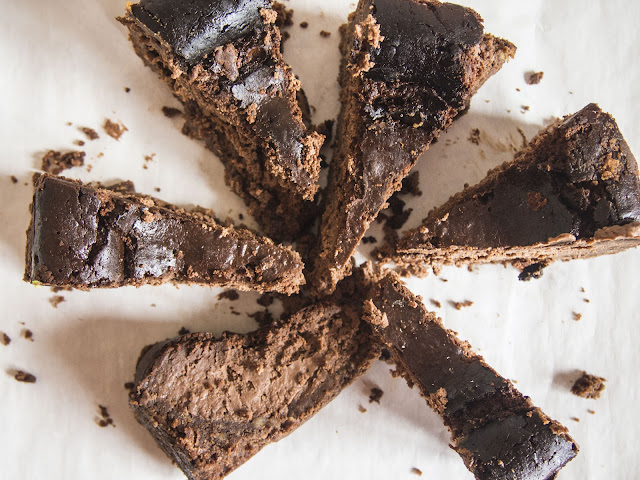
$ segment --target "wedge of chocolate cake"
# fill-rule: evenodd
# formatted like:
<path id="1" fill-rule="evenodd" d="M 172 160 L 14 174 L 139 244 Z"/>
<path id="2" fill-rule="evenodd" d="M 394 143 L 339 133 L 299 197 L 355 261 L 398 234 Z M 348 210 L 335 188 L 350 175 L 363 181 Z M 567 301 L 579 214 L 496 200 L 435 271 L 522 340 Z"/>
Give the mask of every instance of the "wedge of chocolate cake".
<path id="1" fill-rule="evenodd" d="M 281 55 L 281 36 L 277 26 L 278 14 L 269 0 L 143 0 L 137 4 L 128 4 L 125 16 L 119 19 L 128 28 L 135 51 L 169 86 L 185 106 L 186 118 L 185 132 L 204 140 L 209 148 L 219 156 L 225 167 L 226 181 L 246 202 L 250 211 L 268 234 L 276 240 L 293 239 L 313 218 L 315 211 L 313 200 L 317 190 L 320 167 L 319 151 L 325 137 L 307 128 L 299 102 L 300 84 Z"/>
<path id="2" fill-rule="evenodd" d="M 443 419 L 451 434 L 453 446 L 477 480 L 497 480 L 501 479 L 542 480 L 552 479 L 563 466 L 577 455 L 578 448 L 565 427 L 550 419 L 525 396 L 516 390 L 510 381 L 502 377 L 486 364 L 482 357 L 472 352 L 468 344 L 459 340 L 453 332 L 445 328 L 437 317 L 425 309 L 420 298 L 412 294 L 393 272 L 388 272 L 379 278 L 374 278 L 366 305 L 367 317 L 380 341 L 390 350 L 399 372 L 411 386 L 416 385 L 427 402 Z"/>
<path id="3" fill-rule="evenodd" d="M 32 283 L 84 289 L 96 287 L 117 287 L 127 285 L 157 284 L 167 282 L 233 287 L 242 290 L 273 291 L 289 294 L 296 293 L 304 281 L 300 256 L 289 248 L 274 244 L 269 238 L 259 236 L 247 229 L 224 225 L 218 222 L 210 211 L 198 210 L 190 212 L 144 195 L 121 193 L 46 174 L 38 178 L 31 208 L 32 218 L 27 234 L 25 280 Z"/>
<path id="4" fill-rule="evenodd" d="M 483 83 L 514 55 L 515 47 L 509 42 L 484 33 L 481 19 L 477 13 L 467 8 L 434 0 L 361 0 L 342 32 L 341 50 L 343 57 L 340 76 L 342 107 L 338 124 L 337 149 L 331 164 L 317 249 L 310 281 L 316 293 L 321 295 L 330 293 L 344 276 L 349 274 L 349 260 L 368 227 L 394 191 L 401 189 L 401 182 L 424 150 L 468 105 L 471 97 Z"/>
<path id="5" fill-rule="evenodd" d="M 373 341 L 369 325 L 356 317 L 344 314 L 340 307 L 331 303 L 319 303 L 293 314 L 288 321 L 274 323 L 247 335 L 227 334 L 217 339 L 207 333 L 195 333 L 159 343 L 143 351 L 136 370 L 135 385 L 130 397 L 130 403 L 139 422 L 149 430 L 158 444 L 191 480 L 206 480 L 222 478 L 249 459 L 265 446 L 286 436 L 326 405 L 348 385 L 365 372 L 380 353 Z"/>
<path id="6" fill-rule="evenodd" d="M 537 271 L 554 260 L 566 260 L 615 253 L 640 244 L 640 189 L 637 164 L 614 119 L 593 103 L 578 112 L 551 126 L 536 136 L 526 148 L 517 154 L 515 159 L 489 172 L 485 179 L 455 195 L 445 204 L 431 211 L 419 228 L 407 232 L 400 240 L 391 256 L 401 267 L 418 274 L 443 264 L 510 262 L 526 271 Z"/>

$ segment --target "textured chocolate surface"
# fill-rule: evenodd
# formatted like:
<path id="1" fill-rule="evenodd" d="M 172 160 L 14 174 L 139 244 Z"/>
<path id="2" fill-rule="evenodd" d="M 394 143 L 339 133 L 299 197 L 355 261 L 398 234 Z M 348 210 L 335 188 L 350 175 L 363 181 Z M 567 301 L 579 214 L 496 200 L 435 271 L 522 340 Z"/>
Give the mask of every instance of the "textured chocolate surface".
<path id="1" fill-rule="evenodd" d="M 373 343 L 369 326 L 357 318 L 346 316 L 336 304 L 322 303 L 303 309 L 283 323 L 274 323 L 248 335 L 226 334 L 216 340 L 211 334 L 196 333 L 159 343 L 143 352 L 136 371 L 135 386 L 131 394 L 130 402 L 138 421 L 148 429 L 161 447 L 178 465 L 189 478 L 200 480 L 223 477 L 243 463 L 265 446 L 289 434 L 334 398 L 343 389 L 366 371 L 380 353 Z"/>
<path id="2" fill-rule="evenodd" d="M 549 419 L 507 380 L 500 376 L 451 331 L 444 328 L 440 320 L 426 310 L 421 301 L 406 288 L 395 274 L 389 272 L 372 283 L 368 305 L 368 318 L 381 342 L 390 349 L 399 371 L 411 385 L 416 385 L 429 404 L 440 414 L 451 433 L 454 447 L 478 480 L 493 479 L 550 479 L 569 461 L 576 455 L 578 448 L 561 425 Z"/>
<path id="3" fill-rule="evenodd" d="M 276 24 L 279 10 L 274 10 L 268 0 L 169 1 L 165 0 L 147 0 L 129 7 L 125 16 L 119 20 L 128 27 L 135 51 L 170 87 L 184 105 L 186 122 L 183 131 L 192 137 L 204 140 L 208 148 L 218 155 L 225 166 L 225 180 L 247 203 L 250 212 L 261 225 L 267 234 L 278 240 L 292 240 L 311 223 L 316 209 L 314 198 L 317 191 L 320 162 L 318 156 L 324 137 L 306 126 L 298 100 L 300 85 L 290 67 L 285 63 L 280 50 L 281 36 Z"/>
<path id="4" fill-rule="evenodd" d="M 370 224 L 393 192 L 400 189 L 402 181 L 421 154 L 467 105 L 472 94 L 514 54 L 516 48 L 507 41 L 484 34 L 480 17 L 470 9 L 436 1 L 420 2 L 413 0 L 361 0 L 348 25 L 343 27 L 341 48 L 343 59 L 340 75 L 342 106 L 338 127 L 338 147 L 330 167 L 329 180 L 315 263 L 309 278 L 316 295 L 330 294 L 340 279 L 349 273 L 349 259 Z"/>
<path id="5" fill-rule="evenodd" d="M 246 290 L 273 290 L 292 294 L 303 281 L 299 255 L 290 249 L 276 245 L 269 239 L 257 236 L 248 230 L 222 226 L 207 212 L 188 212 L 142 195 L 123 195 L 59 177 L 44 175 L 37 182 L 32 208 L 32 222 L 28 232 L 25 280 L 51 285 L 86 287 L 113 287 L 130 284 L 158 283 L 165 281 L 231 286 Z"/>
<path id="6" fill-rule="evenodd" d="M 487 249 L 534 246 L 564 235 L 570 235 L 574 241 L 591 240 L 601 229 L 640 222 L 640 188 L 636 161 L 613 118 L 592 103 L 577 113 L 550 127 L 533 139 L 528 148 L 519 153 L 513 162 L 505 164 L 489 173 L 483 181 L 454 196 L 444 205 L 432 211 L 420 227 L 405 234 L 398 244 L 397 253 L 400 261 L 412 262 L 411 255 L 429 255 L 430 251 L 452 247 L 471 247 L 475 249 Z M 589 250 L 577 248 L 568 255 L 588 254 Z M 547 258 L 537 259 L 547 263 L 554 258 L 551 250 Z M 499 255 L 493 261 L 503 261 Z"/>

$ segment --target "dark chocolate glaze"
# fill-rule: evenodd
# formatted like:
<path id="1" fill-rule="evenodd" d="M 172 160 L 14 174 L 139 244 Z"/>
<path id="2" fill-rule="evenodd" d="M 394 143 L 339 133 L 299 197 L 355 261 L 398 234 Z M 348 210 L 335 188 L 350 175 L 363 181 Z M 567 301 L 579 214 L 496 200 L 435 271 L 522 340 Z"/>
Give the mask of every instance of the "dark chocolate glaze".
<path id="1" fill-rule="evenodd" d="M 398 251 L 404 251 L 426 245 L 437 247 L 462 245 L 479 248 L 525 246 L 543 242 L 563 234 L 571 234 L 578 239 L 591 238 L 599 228 L 640 221 L 640 189 L 637 164 L 614 119 L 593 103 L 577 113 L 539 135 L 513 163 L 503 166 L 497 174 L 490 173 L 485 180 L 453 197 L 448 203 L 430 213 L 422 224 L 428 231 L 417 229 L 407 233 L 399 244 Z"/>
<path id="2" fill-rule="evenodd" d="M 550 479 L 563 466 L 576 455 L 577 447 L 561 426 L 549 420 L 531 404 L 530 400 L 515 389 L 511 383 L 498 374 L 479 356 L 472 353 L 469 346 L 458 340 L 453 332 L 446 330 L 439 320 L 425 309 L 420 300 L 403 285 L 395 274 L 389 273 L 371 286 L 370 297 L 378 312 L 375 330 L 383 345 L 390 348 L 401 372 L 412 384 L 416 384 L 431 406 L 437 410 L 451 431 L 455 447 L 478 480 L 515 478 L 524 479 Z M 380 321 L 380 317 L 386 318 L 387 325 Z"/>
<path id="3" fill-rule="evenodd" d="M 261 28 L 262 24 L 260 9 L 271 9 L 271 2 L 267 0 L 192 0 L 186 1 L 164 0 L 143 0 L 138 4 L 132 5 L 131 10 L 134 16 L 154 33 L 158 35 L 182 58 L 190 65 L 194 65 L 213 52 L 216 48 L 248 35 Z"/>
<path id="4" fill-rule="evenodd" d="M 93 287 L 148 283 L 165 279 L 180 282 L 218 284 L 236 283 L 250 289 L 278 288 L 278 284 L 290 276 L 289 281 L 301 276 L 301 263 L 297 254 L 288 249 L 275 245 L 269 240 L 255 236 L 247 230 L 224 227 L 202 217 L 148 204 L 149 198 L 119 195 L 105 190 L 100 190 L 58 177 L 42 176 L 37 185 L 34 197 L 28 270 L 26 274 L 27 279 L 48 284 Z"/>

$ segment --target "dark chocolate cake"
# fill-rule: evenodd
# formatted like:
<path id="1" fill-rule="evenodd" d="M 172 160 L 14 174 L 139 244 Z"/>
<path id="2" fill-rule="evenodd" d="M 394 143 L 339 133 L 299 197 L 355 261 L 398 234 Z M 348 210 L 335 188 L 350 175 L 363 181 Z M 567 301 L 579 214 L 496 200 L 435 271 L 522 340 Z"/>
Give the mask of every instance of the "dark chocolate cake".
<path id="1" fill-rule="evenodd" d="M 295 238 L 314 217 L 314 197 L 317 191 L 320 166 L 319 151 L 325 137 L 307 128 L 299 102 L 300 84 L 281 55 L 281 36 L 277 26 L 278 14 L 269 0 L 142 0 L 139 4 L 128 5 L 125 16 L 119 20 L 128 28 L 135 51 L 172 89 L 185 106 L 186 117 L 185 132 L 204 141 L 209 148 L 219 156 L 225 167 L 227 183 L 244 199 L 252 213 L 268 235 L 278 240 Z"/>
<path id="2" fill-rule="evenodd" d="M 343 57 L 340 76 L 342 108 L 338 124 L 337 149 L 331 164 L 318 245 L 310 282 L 316 293 L 321 295 L 330 293 L 344 276 L 349 274 L 349 260 L 368 227 L 394 191 L 399 190 L 403 179 L 425 149 L 468 105 L 471 97 L 488 78 L 499 70 L 504 62 L 514 55 L 515 47 L 509 42 L 484 33 L 481 19 L 477 13 L 467 8 L 434 0 L 361 0 L 342 32 L 341 50 Z"/>
<path id="3" fill-rule="evenodd" d="M 445 264 L 511 262 L 520 268 L 539 269 L 554 260 L 566 260 L 615 253 L 640 244 L 640 189 L 637 164 L 614 119 L 593 103 L 574 114 L 551 126 L 534 138 L 526 149 L 517 154 L 515 160 L 490 171 L 485 179 L 455 195 L 445 204 L 431 211 L 420 227 L 405 233 L 391 256 L 401 267 L 418 274 L 426 273 L 428 268 Z"/>
<path id="4" fill-rule="evenodd" d="M 482 357 L 472 352 L 468 344 L 459 340 L 453 332 L 446 329 L 435 315 L 427 311 L 419 298 L 412 294 L 393 272 L 388 272 L 380 278 L 373 281 L 366 307 L 367 317 L 380 341 L 390 350 L 399 372 L 410 385 L 416 385 L 427 402 L 443 419 L 451 434 L 453 446 L 477 480 L 520 479 L 551 480 L 563 466 L 577 455 L 578 448 L 565 427 L 550 419 L 525 396 L 515 389 L 510 381 L 502 377 L 486 364 Z"/>
<path id="5" fill-rule="evenodd" d="M 196 333 L 159 343 L 144 351 L 139 361 L 130 402 L 138 421 L 149 430 L 159 445 L 191 480 L 207 480 L 223 477 L 242 464 L 268 444 L 277 441 L 293 431 L 328 403 L 347 386 L 367 370 L 380 352 L 373 342 L 368 324 L 355 317 L 345 315 L 336 304 L 320 303 L 297 312 L 287 321 L 274 323 L 247 335 L 227 334 L 218 339 L 207 333 Z"/>
<path id="6" fill-rule="evenodd" d="M 213 216 L 212 212 L 203 210 L 190 212 L 144 195 L 120 193 L 45 174 L 38 179 L 31 208 L 32 218 L 27 234 L 25 280 L 32 283 L 75 288 L 112 287 L 170 282 L 234 287 L 243 290 L 274 291 L 289 294 L 296 293 L 304 281 L 300 256 L 289 248 L 274 244 L 270 239 L 256 235 L 248 229 L 222 225 Z"/>

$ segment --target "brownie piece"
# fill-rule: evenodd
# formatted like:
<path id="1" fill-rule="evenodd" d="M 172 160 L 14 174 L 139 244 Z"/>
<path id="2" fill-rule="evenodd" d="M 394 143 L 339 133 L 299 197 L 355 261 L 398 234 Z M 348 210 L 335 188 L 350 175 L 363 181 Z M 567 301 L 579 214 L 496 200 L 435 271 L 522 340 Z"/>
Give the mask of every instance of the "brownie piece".
<path id="1" fill-rule="evenodd" d="M 394 191 L 400 190 L 403 179 L 425 149 L 468 105 L 471 97 L 490 76 L 499 70 L 504 62 L 515 54 L 515 47 L 509 42 L 483 33 L 482 21 L 478 14 L 467 8 L 434 0 L 361 0 L 347 25 L 342 28 L 341 50 L 343 57 L 340 76 L 342 108 L 338 122 L 337 147 L 330 169 L 315 263 L 309 280 L 318 295 L 330 293 L 339 280 L 350 273 L 349 260 L 368 227 Z"/>
<path id="2" fill-rule="evenodd" d="M 482 357 L 472 352 L 470 346 L 456 337 L 455 333 L 445 328 L 437 317 L 425 309 L 420 298 L 415 296 L 404 286 L 395 273 L 388 272 L 373 281 L 366 307 L 368 318 L 381 342 L 391 351 L 399 372 L 411 386 L 416 385 L 427 402 L 443 419 L 450 431 L 454 448 L 478 480 L 516 479 L 551 479 L 569 461 L 577 455 L 578 447 L 568 434 L 566 428 L 549 418 L 532 404 L 531 400 L 516 390 L 510 381 L 502 377 L 486 364 Z"/>
<path id="3" fill-rule="evenodd" d="M 282 438 L 293 431 L 328 403 L 344 388 L 365 373 L 379 353 L 372 339 L 370 326 L 356 317 L 346 315 L 338 305 L 326 302 L 310 306 L 292 315 L 288 321 L 273 323 L 247 335 L 225 333 L 219 340 L 206 333 L 195 333 L 156 344 L 143 352 L 137 366 L 134 388 L 130 396 L 130 402 L 137 420 L 150 431 L 158 444 L 191 480 L 206 480 L 223 477 L 246 461 L 265 446 Z"/>
<path id="4" fill-rule="evenodd" d="M 302 273 L 303 265 L 298 254 L 287 247 L 276 245 L 268 238 L 258 236 L 249 230 L 220 224 L 209 210 L 189 212 L 147 196 L 136 194 L 123 194 L 55 176 L 42 175 L 37 182 L 32 207 L 32 221 L 27 233 L 25 280 L 34 283 L 85 289 L 93 287 L 117 287 L 125 285 L 159 284 L 164 282 L 204 284 L 237 288 L 241 290 L 274 291 L 290 294 L 297 292 L 304 279 Z"/>
<path id="5" fill-rule="evenodd" d="M 516 155 L 515 159 L 489 172 L 485 179 L 455 195 L 443 205 L 431 211 L 420 227 L 406 233 L 399 242 L 392 257 L 401 266 L 415 273 L 425 273 L 429 266 L 444 264 L 511 262 L 521 268 L 532 267 L 537 271 L 555 259 L 567 260 L 615 253 L 640 244 L 640 189 L 637 164 L 614 119 L 593 103 L 576 113 L 549 127 L 534 138 L 527 147 Z"/>
<path id="6" fill-rule="evenodd" d="M 308 225 L 315 215 L 314 197 L 317 191 L 320 166 L 319 153 L 324 137 L 307 127 L 299 102 L 300 84 L 281 55 L 281 35 L 277 25 L 278 15 L 268 0 L 142 0 L 139 4 L 128 5 L 125 16 L 118 19 L 128 28 L 135 52 L 167 83 L 184 106 L 186 119 L 184 131 L 193 137 L 203 139 L 208 147 L 219 156 L 225 167 L 226 181 L 246 202 L 251 212 L 268 235 L 278 240 L 292 240 Z"/>

